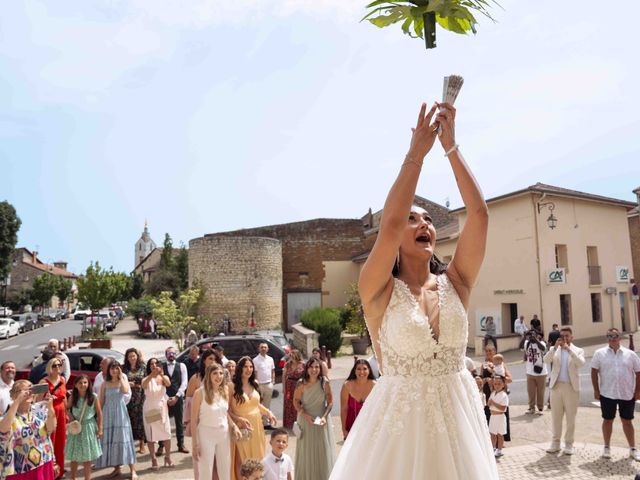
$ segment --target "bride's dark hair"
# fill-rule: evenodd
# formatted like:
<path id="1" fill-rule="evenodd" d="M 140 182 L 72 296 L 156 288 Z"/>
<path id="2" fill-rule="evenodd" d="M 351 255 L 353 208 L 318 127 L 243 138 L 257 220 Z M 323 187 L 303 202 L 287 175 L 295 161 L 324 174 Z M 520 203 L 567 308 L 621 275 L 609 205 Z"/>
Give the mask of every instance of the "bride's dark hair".
<path id="1" fill-rule="evenodd" d="M 441 261 L 434 253 L 430 259 L 429 266 L 430 272 L 436 275 L 439 275 L 446 272 L 448 264 Z M 399 273 L 399 262 L 397 257 L 393 265 L 392 274 L 395 277 L 397 277 Z"/>

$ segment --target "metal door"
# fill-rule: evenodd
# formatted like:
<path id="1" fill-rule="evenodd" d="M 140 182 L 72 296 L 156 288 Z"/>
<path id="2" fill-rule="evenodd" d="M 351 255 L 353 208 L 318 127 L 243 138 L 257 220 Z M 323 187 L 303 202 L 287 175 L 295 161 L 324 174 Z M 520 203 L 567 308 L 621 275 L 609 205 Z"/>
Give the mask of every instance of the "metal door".
<path id="1" fill-rule="evenodd" d="M 303 312 L 308 309 L 321 306 L 321 292 L 292 292 L 287 294 L 287 330 L 290 330 L 293 325 L 300 322 L 300 317 Z"/>

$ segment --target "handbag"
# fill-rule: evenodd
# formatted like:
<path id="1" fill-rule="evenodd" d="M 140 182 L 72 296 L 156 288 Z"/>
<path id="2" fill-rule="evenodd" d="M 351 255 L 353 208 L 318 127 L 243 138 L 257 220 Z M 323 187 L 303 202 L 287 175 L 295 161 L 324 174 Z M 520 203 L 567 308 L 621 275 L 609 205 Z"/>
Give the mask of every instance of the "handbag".
<path id="1" fill-rule="evenodd" d="M 74 420 L 68 423 L 66 427 L 66 431 L 67 435 L 78 435 L 82 430 L 82 425 L 81 423 L 85 413 L 86 407 L 89 400 L 85 399 L 81 413 L 80 420 Z"/>
<path id="2" fill-rule="evenodd" d="M 298 440 L 301 439 L 303 432 L 300 426 L 296 420 L 293 425 L 293 429 L 292 430 L 295 436 Z"/>
<path id="3" fill-rule="evenodd" d="M 162 410 L 160 409 L 150 409 L 144 413 L 144 420 L 148 423 L 162 422 Z"/>
<path id="4" fill-rule="evenodd" d="M 236 441 L 247 441 L 251 439 L 252 435 L 252 430 L 251 430 L 247 428 L 240 428 L 241 438 Z"/>

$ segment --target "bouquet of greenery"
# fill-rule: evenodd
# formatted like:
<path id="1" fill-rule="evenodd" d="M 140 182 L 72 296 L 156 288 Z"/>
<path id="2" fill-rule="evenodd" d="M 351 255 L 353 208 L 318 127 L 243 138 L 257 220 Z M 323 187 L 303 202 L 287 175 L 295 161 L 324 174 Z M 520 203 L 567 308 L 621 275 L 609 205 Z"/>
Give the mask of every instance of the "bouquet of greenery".
<path id="1" fill-rule="evenodd" d="M 400 22 L 404 33 L 415 38 L 425 38 L 426 48 L 435 48 L 435 23 L 439 24 L 444 29 L 461 34 L 466 34 L 471 31 L 475 34 L 477 22 L 472 12 L 479 13 L 494 21 L 489 12 L 490 3 L 499 4 L 494 0 L 376 0 L 367 5 L 370 11 L 362 20 L 366 20 L 381 28 Z"/>

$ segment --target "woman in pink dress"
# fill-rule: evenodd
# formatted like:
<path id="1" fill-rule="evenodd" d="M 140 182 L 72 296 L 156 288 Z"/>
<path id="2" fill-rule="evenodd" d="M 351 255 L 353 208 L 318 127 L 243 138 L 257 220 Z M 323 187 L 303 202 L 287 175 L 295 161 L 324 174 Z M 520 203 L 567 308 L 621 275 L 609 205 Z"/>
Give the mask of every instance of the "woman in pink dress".
<path id="1" fill-rule="evenodd" d="M 154 446 L 155 442 L 163 442 L 165 456 L 164 467 L 170 467 L 174 466 L 170 457 L 171 429 L 166 394 L 166 387 L 170 385 L 170 379 L 165 375 L 161 366 L 156 358 L 151 358 L 147 363 L 146 371 L 147 375 L 142 381 L 141 385 L 145 394 L 145 398 L 142 410 L 144 423 L 145 433 L 149 450 L 151 453 L 152 469 L 157 470 L 159 467 L 154 454 L 155 450 Z"/>
<path id="2" fill-rule="evenodd" d="M 341 392 L 341 420 L 343 435 L 345 440 L 360 411 L 362 408 L 366 399 L 373 389 L 376 383 L 371 367 L 368 361 L 364 359 L 357 359 L 347 379 L 343 385 Z"/>

